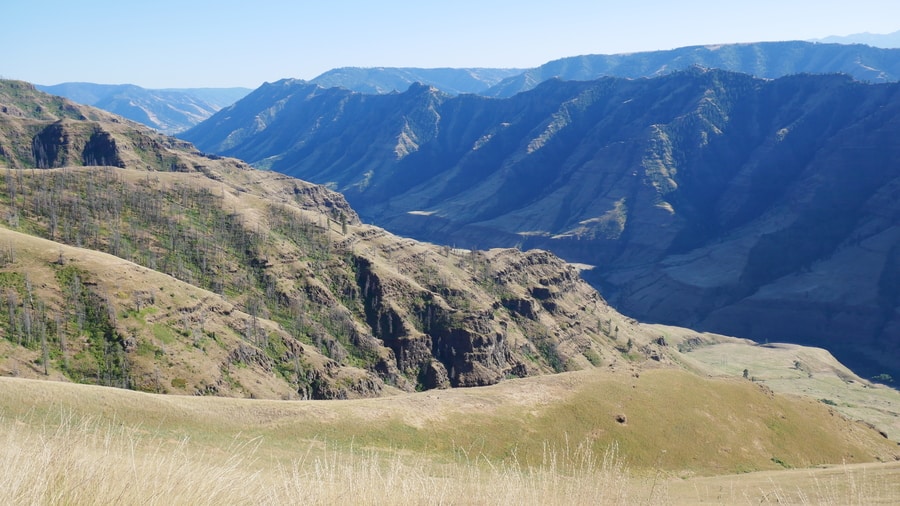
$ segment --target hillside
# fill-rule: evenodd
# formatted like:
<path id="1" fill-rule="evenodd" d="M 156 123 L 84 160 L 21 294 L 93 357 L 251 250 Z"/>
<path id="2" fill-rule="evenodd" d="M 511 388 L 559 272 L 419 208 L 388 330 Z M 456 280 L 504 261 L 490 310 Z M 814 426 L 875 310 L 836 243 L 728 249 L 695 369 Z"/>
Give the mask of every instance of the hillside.
<path id="1" fill-rule="evenodd" d="M 505 378 L 612 365 L 625 360 L 648 360 L 656 346 L 627 319 L 614 311 L 571 267 L 545 251 L 457 250 L 405 240 L 361 222 L 338 193 L 275 173 L 254 170 L 236 160 L 204 157 L 182 142 L 39 92 L 24 83 L 4 82 L 4 111 L 0 119 L 4 142 L 31 138 L 31 154 L 17 145 L 6 149 L 8 168 L 0 186 L 0 211 L 6 218 L 1 285 L 9 309 L 0 316 L 4 353 L 0 366 L 7 375 L 45 376 L 152 391 L 264 397 L 315 398 L 371 396 L 393 391 L 493 384 Z M 91 167 L 97 138 L 103 139 L 104 159 L 118 166 Z"/>
<path id="2" fill-rule="evenodd" d="M 684 47 L 670 50 L 608 55 L 583 55 L 559 59 L 510 77 L 482 93 L 486 96 L 507 97 L 532 89 L 544 81 L 554 78 L 585 81 L 608 76 L 627 78 L 654 77 L 688 69 L 694 66 L 732 71 L 769 79 L 804 73 L 813 74 L 844 73 L 858 80 L 875 83 L 900 81 L 900 49 L 887 49 L 858 44 L 829 44 L 795 41 L 785 41 Z"/>
<path id="3" fill-rule="evenodd" d="M 99 164 L 121 167 L 136 167 L 152 170 L 187 170 L 188 166 L 178 158 L 177 153 L 192 149 L 188 143 L 150 130 L 137 123 L 96 108 L 82 106 L 63 98 L 41 92 L 32 84 L 16 81 L 0 81 L 0 162 L 12 169 L 94 165 Z"/>
<path id="4" fill-rule="evenodd" d="M 174 134 L 188 129 L 200 123 L 222 108 L 232 104 L 251 91 L 245 88 L 147 89 L 131 84 L 109 85 L 89 83 L 63 83 L 55 85 L 37 85 L 36 88 L 47 93 L 64 97 L 78 103 L 96 107 L 150 127 L 167 134 Z"/>
<path id="5" fill-rule="evenodd" d="M 892 197 L 900 181 L 896 139 L 900 125 L 900 84 L 864 84 L 843 76 L 801 75 L 767 80 L 724 71 L 695 69 L 652 79 L 602 79 L 586 82 L 549 81 L 531 91 L 506 99 L 446 95 L 435 89 L 416 85 L 403 94 L 373 96 L 286 80 L 266 86 L 183 135 L 203 150 L 244 159 L 256 165 L 341 190 L 362 217 L 399 234 L 453 246 L 541 248 L 594 267 L 583 274 L 621 311 L 637 318 L 767 341 L 784 341 L 824 347 L 869 377 L 882 374 L 900 377 L 900 329 L 898 200 Z"/>

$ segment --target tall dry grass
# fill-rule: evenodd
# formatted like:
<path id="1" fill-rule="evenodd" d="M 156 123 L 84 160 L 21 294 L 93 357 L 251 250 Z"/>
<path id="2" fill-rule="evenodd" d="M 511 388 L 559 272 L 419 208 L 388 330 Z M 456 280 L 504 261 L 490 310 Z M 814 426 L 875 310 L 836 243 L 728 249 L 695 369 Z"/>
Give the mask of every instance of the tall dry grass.
<path id="1" fill-rule="evenodd" d="M 236 436 L 223 446 L 199 432 L 192 437 L 172 437 L 172 433 L 103 418 L 78 416 L 61 412 L 42 417 L 0 418 L 0 504 L 23 505 L 262 505 L 303 504 L 402 505 L 470 505 L 749 504 L 809 504 L 842 505 L 895 504 L 900 496 L 897 467 L 844 466 L 822 470 L 794 470 L 683 480 L 655 474 L 637 475 L 629 470 L 615 443 L 598 455 L 588 443 L 558 448 L 545 445 L 541 463 L 526 466 L 513 457 L 501 463 L 459 449 L 454 460 L 396 449 L 392 451 L 364 448 L 344 448 L 318 441 L 308 443 L 306 453 L 286 459 L 259 438 Z"/>
<path id="2" fill-rule="evenodd" d="M 542 464 L 528 467 L 513 460 L 502 465 L 462 453 L 458 462 L 439 463 L 420 456 L 361 449 L 316 448 L 285 464 L 266 459 L 259 450 L 258 440 L 237 441 L 227 448 L 213 448 L 187 439 L 169 440 L 150 432 L 99 419 L 62 415 L 56 420 L 1 419 L 0 429 L 0 504 L 74 505 L 139 504 L 143 505 L 204 504 L 426 504 L 430 505 L 451 504 L 629 504 L 629 477 L 614 445 L 604 455 L 595 455 L 588 445 L 558 450 L 547 447 Z"/>
<path id="3" fill-rule="evenodd" d="M 253 444 L 239 443 L 222 455 L 214 455 L 191 444 L 188 439 L 176 441 L 154 440 L 118 424 L 89 418 L 81 419 L 65 415 L 55 422 L 46 421 L 36 426 L 29 420 L 3 420 L 0 436 L 0 503 L 21 505 L 194 504 L 252 504 L 255 500 L 254 491 L 245 484 L 258 478 L 258 472 L 252 469 Z"/>
<path id="4" fill-rule="evenodd" d="M 631 481 L 614 445 L 601 456 L 594 455 L 588 446 L 580 446 L 573 451 L 556 451 L 548 448 L 542 465 L 527 468 L 514 461 L 497 465 L 481 458 L 470 459 L 465 455 L 461 461 L 440 465 L 423 459 L 408 461 L 398 454 L 388 458 L 379 457 L 375 452 L 349 452 L 333 451 L 323 457 L 317 457 L 307 461 L 295 461 L 290 471 L 279 473 L 284 477 L 275 497 L 276 501 L 302 498 L 317 504 L 332 504 L 348 502 L 354 504 L 531 504 L 540 505 L 567 504 L 628 504 Z"/>
<path id="5" fill-rule="evenodd" d="M 743 499 L 759 504 L 841 505 L 848 506 L 894 505 L 898 504 L 897 485 L 898 476 L 882 475 L 862 469 L 856 470 L 847 466 L 843 466 L 828 474 L 818 475 L 811 473 L 800 483 L 779 483 L 771 478 L 766 484 L 759 486 L 757 490 L 745 490 L 742 494 Z"/>

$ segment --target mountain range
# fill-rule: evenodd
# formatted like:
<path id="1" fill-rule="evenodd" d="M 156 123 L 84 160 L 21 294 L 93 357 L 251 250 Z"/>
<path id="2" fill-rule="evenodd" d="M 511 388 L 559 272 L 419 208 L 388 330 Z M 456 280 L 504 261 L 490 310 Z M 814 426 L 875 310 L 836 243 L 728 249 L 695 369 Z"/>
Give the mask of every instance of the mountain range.
<path id="1" fill-rule="evenodd" d="M 196 125 L 209 117 L 223 107 L 230 105 L 250 92 L 248 88 L 148 89 L 129 84 L 115 85 L 70 82 L 54 85 L 35 85 L 40 91 L 68 98 L 75 102 L 96 107 L 143 124 L 167 134 L 177 133 Z"/>
<path id="2" fill-rule="evenodd" d="M 506 97 L 528 90 L 551 78 L 567 80 L 590 80 L 606 76 L 633 78 L 659 76 L 695 66 L 733 71 L 770 79 L 801 73 L 821 74 L 828 73 L 843 73 L 862 81 L 877 83 L 900 80 L 900 49 L 886 49 L 857 44 L 825 44 L 797 41 L 787 41 L 681 47 L 671 50 L 609 55 L 588 55 L 569 57 L 553 61 L 504 80 L 483 93 L 487 96 Z"/>
<path id="3" fill-rule="evenodd" d="M 402 238 L 362 222 L 340 193 L 274 172 L 257 170 L 238 160 L 201 154 L 191 145 L 109 113 L 45 94 L 26 82 L 0 81 L 0 162 L 6 169 L 0 184 L 0 293 L 5 306 L 0 313 L 0 374 L 120 387 L 146 392 L 286 399 L 325 399 L 382 396 L 417 390 L 489 385 L 514 377 L 533 377 L 582 370 L 585 374 L 560 380 L 590 391 L 595 381 L 632 382 L 647 371 L 660 370 L 661 378 L 689 378 L 690 391 L 679 390 L 688 404 L 713 392 L 750 390 L 767 407 L 748 416 L 763 419 L 784 406 L 765 385 L 786 392 L 801 392 L 813 400 L 785 401 L 816 417 L 833 417 L 818 399 L 845 399 L 837 410 L 868 422 L 868 438 L 889 437 L 897 432 L 895 392 L 860 378 L 822 349 L 783 345 L 761 346 L 749 341 L 668 326 L 642 324 L 617 312 L 579 276 L 582 268 L 541 250 L 451 248 Z M 742 376 L 763 387 L 705 378 Z M 820 458 L 798 447 L 797 459 Z M 690 424 L 709 422 L 684 412 Z M 654 441 L 643 429 L 634 441 Z M 757 437 L 770 439 L 778 434 L 764 429 Z M 838 441 L 840 435 L 823 433 L 822 438 Z"/>
<path id="4" fill-rule="evenodd" d="M 890 356 L 896 324 L 896 250 L 889 226 L 868 224 L 873 213 L 893 213 L 881 194 L 888 193 L 894 177 L 881 154 L 872 158 L 886 169 L 861 177 L 820 173 L 824 149 L 880 135 L 870 131 L 868 116 L 891 115 L 890 87 L 867 86 L 834 76 L 777 76 L 790 73 L 857 72 L 857 79 L 894 81 L 895 52 L 858 45 L 788 42 L 696 47 L 629 55 L 566 58 L 529 71 L 485 69 L 336 69 L 314 79 L 333 89 L 294 79 L 267 84 L 184 136 L 206 151 L 245 158 L 255 165 L 314 180 L 343 191 L 368 220 L 423 239 L 458 245 L 542 247 L 594 267 L 583 274 L 621 309 L 642 318 L 748 336 L 759 340 L 782 339 L 827 345 L 868 374 L 898 371 Z M 473 93 L 504 95 L 553 74 L 569 79 L 586 79 L 606 72 L 632 76 L 626 80 L 604 79 L 586 84 L 551 79 L 529 93 L 496 102 L 476 98 Z M 143 90 L 127 86 L 70 85 L 58 88 L 86 103 Z M 31 149 L 42 167 L 74 160 L 62 150 L 48 152 L 43 145 L 68 134 L 57 125 L 39 135 Z M 810 209 L 787 205 L 782 199 L 838 186 L 860 190 L 826 211 L 828 196 L 800 200 Z M 80 162 L 124 164 L 90 143 Z M 644 176 L 634 188 L 653 187 L 642 199 L 626 188 L 623 165 Z M 759 221 L 785 210 L 796 213 L 794 225 L 772 227 Z M 395 90 L 419 78 L 441 83 L 455 94 L 416 84 L 402 94 Z M 235 97 L 210 90 L 168 90 L 193 93 L 223 104 Z M 754 80 L 705 69 L 709 66 L 731 68 L 767 78 Z M 645 104 L 667 99 L 632 119 L 635 89 Z M 642 214 L 642 207 L 670 214 L 675 227 Z M 707 256 L 730 259 L 727 267 L 697 267 Z M 850 256 L 860 275 L 839 275 L 848 260 L 837 252 Z M 725 191 L 744 203 L 730 204 L 710 197 Z M 872 235 L 883 238 L 875 250 L 857 243 Z M 603 196 L 588 197 L 586 188 L 599 188 L 615 180 Z M 825 116 L 827 128 L 807 132 L 792 125 L 818 125 Z M 687 83 L 685 76 L 707 81 L 689 84 L 677 94 L 672 83 Z M 630 125 L 616 138 L 609 137 L 614 122 Z M 770 307 L 789 308 L 794 319 L 780 316 Z M 889 90 L 879 99 L 858 90 Z M 599 167 L 617 167 L 596 182 Z M 742 240 L 735 226 L 759 237 Z M 863 104 L 854 114 L 838 104 Z M 891 157 L 880 143 L 867 149 Z M 709 217 L 732 206 L 731 217 Z M 642 74 L 662 78 L 630 82 Z M 774 143 L 771 132 L 753 130 L 777 126 Z M 752 125 L 769 113 L 767 126 Z M 384 99 L 367 93 L 390 91 Z M 757 322 L 757 312 L 772 315 Z M 561 180 L 551 174 L 562 166 Z M 554 154 L 532 157 L 537 150 Z M 320 124 L 331 114 L 330 127 Z M 800 170 L 798 160 L 811 165 Z"/>
<path id="5" fill-rule="evenodd" d="M 67 98 L 75 102 L 96 107 L 140 123 L 166 134 L 176 134 L 197 125 L 224 107 L 231 105 L 251 92 L 248 88 L 223 88 L 149 89 L 130 84 L 113 85 L 77 82 L 71 82 L 54 85 L 36 85 L 37 90 Z M 345 67 L 330 70 L 310 81 L 325 87 L 341 87 L 360 92 L 380 94 L 406 90 L 412 83 L 420 82 L 432 83 L 449 93 L 481 93 L 509 77 L 521 73 L 521 69 L 472 69 L 370 68 Z"/>
<path id="6" fill-rule="evenodd" d="M 326 88 L 336 87 L 369 94 L 402 92 L 414 83 L 426 84 L 452 95 L 470 93 L 496 97 L 508 97 L 531 88 L 548 79 L 590 80 L 605 76 L 633 78 L 657 76 L 695 66 L 725 69 L 766 78 L 774 78 L 797 73 L 845 73 L 861 80 L 873 82 L 895 81 L 900 79 L 897 50 L 857 45 L 792 41 L 686 47 L 671 50 L 609 55 L 583 55 L 556 60 L 532 69 L 376 67 L 372 68 L 344 67 L 330 70 L 308 81 Z M 217 111 L 247 95 L 252 90 L 244 88 L 147 89 L 132 85 L 108 85 L 88 83 L 65 83 L 51 86 L 37 85 L 43 91 L 68 98 L 76 102 L 97 107 L 141 123 L 164 133 L 175 134 L 196 126 Z"/>
<path id="7" fill-rule="evenodd" d="M 507 99 L 445 94 L 433 87 L 415 85 L 403 94 L 369 95 L 292 80 L 265 85 L 182 136 L 204 151 L 241 158 L 256 166 L 326 185 L 343 193 L 365 220 L 422 240 L 457 246 L 544 248 L 594 268 L 584 274 L 618 309 L 636 318 L 765 340 L 781 340 L 826 346 L 846 362 L 868 374 L 898 374 L 900 246 L 896 189 L 900 183 L 896 140 L 900 126 L 900 84 L 865 84 L 845 75 L 800 74 L 774 79 L 696 67 L 654 78 L 571 81 L 552 79 Z"/>
<path id="8" fill-rule="evenodd" d="M 489 385 L 508 378 L 600 367 L 621 368 L 646 362 L 671 364 L 659 333 L 617 313 L 578 274 L 577 269 L 546 251 L 462 250 L 419 243 L 362 223 L 339 193 L 274 172 L 256 170 L 237 160 L 199 154 L 191 145 L 106 112 L 41 93 L 28 83 L 0 80 L 0 162 L 7 168 L 0 184 L 0 211 L 5 221 L 0 230 L 0 289 L 5 305 L 0 314 L 0 371 L 6 375 L 44 377 L 156 392 L 293 399 L 366 397 L 420 389 Z"/>

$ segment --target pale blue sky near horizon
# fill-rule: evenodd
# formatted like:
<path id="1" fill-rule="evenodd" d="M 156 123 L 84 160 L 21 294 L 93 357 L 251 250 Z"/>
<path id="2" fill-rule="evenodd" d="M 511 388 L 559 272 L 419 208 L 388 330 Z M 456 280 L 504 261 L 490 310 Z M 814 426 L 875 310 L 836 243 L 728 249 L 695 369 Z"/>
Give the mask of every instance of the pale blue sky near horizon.
<path id="1" fill-rule="evenodd" d="M 895 0 L 741 0 L 685 0 L 678 2 L 659 0 L 598 1 L 576 0 L 468 0 L 442 1 L 361 0 L 297 1 L 172 0 L 140 1 L 118 0 L 4 0 L 0 12 L 0 77 L 47 85 L 71 82 L 134 84 L 147 88 L 254 87 L 284 78 L 311 79 L 330 69 L 340 67 L 481 67 L 528 68 L 568 56 L 661 50 L 693 45 L 784 40 L 805 40 L 867 32 L 885 34 L 900 30 L 900 3 Z"/>

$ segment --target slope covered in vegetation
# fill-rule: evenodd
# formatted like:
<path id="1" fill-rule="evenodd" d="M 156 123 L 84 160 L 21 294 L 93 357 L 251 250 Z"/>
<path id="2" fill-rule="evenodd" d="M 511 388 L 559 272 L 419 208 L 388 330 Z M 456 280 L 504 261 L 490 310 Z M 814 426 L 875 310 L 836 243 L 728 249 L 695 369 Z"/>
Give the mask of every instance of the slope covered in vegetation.
<path id="1" fill-rule="evenodd" d="M 32 137 L 33 152 L 12 148 L 0 187 L 0 208 L 6 224 L 2 288 L 7 308 L 0 321 L 5 339 L 7 373 L 55 375 L 75 380 L 154 391 L 273 397 L 348 397 L 378 395 L 393 388 L 407 390 L 492 384 L 504 378 L 591 367 L 642 357 L 631 340 L 634 326 L 617 313 L 566 264 L 546 252 L 452 250 L 405 240 L 363 224 L 338 193 L 278 174 L 254 170 L 235 160 L 206 157 L 182 143 L 79 106 L 42 95 L 22 83 L 9 83 L 1 104 L 28 93 L 43 112 L 3 115 L 3 132 Z M 91 166 L 90 138 L 105 137 L 109 159 L 119 166 Z M 28 109 L 23 98 L 15 110 Z"/>

